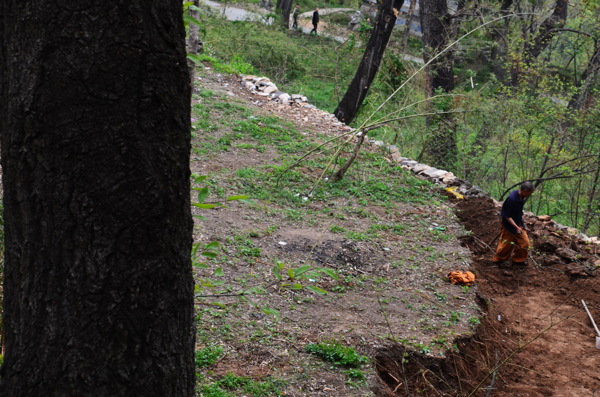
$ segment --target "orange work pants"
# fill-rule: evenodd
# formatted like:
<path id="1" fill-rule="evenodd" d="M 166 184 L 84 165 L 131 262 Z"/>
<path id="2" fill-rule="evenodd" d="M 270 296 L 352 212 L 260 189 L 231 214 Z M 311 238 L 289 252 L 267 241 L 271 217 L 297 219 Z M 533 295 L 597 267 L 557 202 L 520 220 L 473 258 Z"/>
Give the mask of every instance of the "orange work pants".
<path id="1" fill-rule="evenodd" d="M 530 243 L 528 236 L 524 229 L 521 234 L 512 234 L 502 225 L 499 241 L 496 252 L 493 258 L 493 262 L 500 262 L 511 258 L 512 253 L 512 262 L 519 263 L 523 263 L 527 260 Z"/>

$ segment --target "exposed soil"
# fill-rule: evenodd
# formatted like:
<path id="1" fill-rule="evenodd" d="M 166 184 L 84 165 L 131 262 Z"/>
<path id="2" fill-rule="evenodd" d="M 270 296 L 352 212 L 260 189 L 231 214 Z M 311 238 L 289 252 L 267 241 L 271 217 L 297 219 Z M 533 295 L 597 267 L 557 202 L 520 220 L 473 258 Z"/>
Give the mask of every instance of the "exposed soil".
<path id="1" fill-rule="evenodd" d="M 526 220 L 534 249 L 527 267 L 495 266 L 490 260 L 498 228 L 498 208 L 490 198 L 470 198 L 456 204 L 457 214 L 465 226 L 472 234 L 461 239 L 473 254 L 473 264 L 478 280 L 480 303 L 485 310 L 482 324 L 474 336 L 458 341 L 459 351 L 450 353 L 446 359 L 436 360 L 412 354 L 403 365 L 401 359 L 404 349 L 399 347 L 380 350 L 377 363 L 380 376 L 388 385 L 380 395 L 416 395 L 419 389 L 419 395 L 532 396 L 595 396 L 600 395 L 600 350 L 596 349 L 594 331 L 580 301 L 585 301 L 596 319 L 600 316 L 600 286 L 597 271 L 599 246 L 586 244 L 576 237 L 560 231 L 552 221 L 543 221 L 534 216 L 527 216 Z"/>
<path id="2" fill-rule="evenodd" d="M 285 395 L 290 397 L 309 396 L 593 396 L 600 395 L 600 350 L 595 348 L 594 331 L 580 302 L 584 299 L 598 323 L 600 319 L 599 279 L 597 275 L 600 246 L 587 244 L 548 221 L 530 215 L 526 218 L 534 248 L 528 267 L 494 266 L 490 261 L 499 225 L 497 204 L 487 197 L 471 197 L 441 205 L 416 205 L 397 203 L 393 211 L 373 205 L 363 208 L 355 202 L 329 202 L 330 212 L 318 205 L 306 205 L 311 217 L 283 216 L 284 210 L 237 206 L 207 213 L 195 240 L 206 242 L 214 240 L 227 241 L 241 235 L 249 236 L 262 253 L 260 258 L 228 262 L 229 281 L 243 282 L 258 283 L 270 279 L 271 259 L 332 268 L 344 276 L 340 282 L 319 280 L 319 286 L 326 289 L 337 288 L 338 293 L 323 297 L 300 292 L 287 292 L 274 288 L 272 294 L 252 297 L 256 310 L 237 306 L 237 298 L 221 299 L 228 309 L 203 320 L 207 333 L 232 321 L 226 316 L 238 316 L 233 335 L 225 333 L 220 341 L 228 355 L 211 370 L 211 376 L 230 373 L 260 378 L 271 374 L 291 381 Z M 216 75 L 208 71 L 199 78 L 202 86 L 253 108 L 255 112 L 282 117 L 311 138 L 342 133 L 348 130 L 329 115 L 315 109 L 277 104 L 242 90 L 235 78 Z M 374 358 L 374 369 L 367 375 L 367 388 L 349 385 L 343 372 L 321 365 L 301 350 L 304 343 L 331 340 L 343 341 Z M 231 150 L 209 159 L 193 157 L 192 170 L 201 174 L 234 172 L 241 168 L 278 162 L 275 151 Z M 331 225 L 340 225 L 349 230 L 367 230 L 371 222 L 352 213 L 360 208 L 379 215 L 380 220 L 404 224 L 408 231 L 402 235 L 387 234 L 373 242 L 351 241 L 331 231 Z M 470 270 L 477 274 L 476 286 L 470 290 L 450 285 L 445 276 L 450 270 Z M 266 302 L 280 311 L 281 319 L 275 322 L 258 309 Z M 430 346 L 445 336 L 438 349 L 419 352 L 418 346 Z M 462 314 L 456 323 L 446 321 L 450 312 Z M 475 330 L 468 320 L 479 316 L 481 323 Z M 441 224 L 445 239 L 434 232 Z M 427 260 L 430 249 L 439 256 Z M 399 346 L 389 340 L 406 341 Z M 343 219 L 337 215 L 345 207 Z"/>

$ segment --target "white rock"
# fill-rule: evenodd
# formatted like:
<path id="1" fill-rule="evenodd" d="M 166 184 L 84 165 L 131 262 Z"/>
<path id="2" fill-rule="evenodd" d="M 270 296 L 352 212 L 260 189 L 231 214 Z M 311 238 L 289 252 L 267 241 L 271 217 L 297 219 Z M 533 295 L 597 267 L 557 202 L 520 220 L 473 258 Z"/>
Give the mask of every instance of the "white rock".
<path id="1" fill-rule="evenodd" d="M 277 91 L 278 90 L 276 86 L 272 85 L 268 86 L 263 89 L 263 92 L 269 94 Z"/>
<path id="2" fill-rule="evenodd" d="M 391 156 L 393 161 L 395 162 L 399 162 L 402 157 L 401 156 L 399 152 L 392 152 Z"/>
<path id="3" fill-rule="evenodd" d="M 448 173 L 448 171 L 432 168 L 424 171 L 423 172 L 424 174 L 431 178 L 439 178 L 443 176 Z"/>
<path id="4" fill-rule="evenodd" d="M 418 173 L 428 169 L 432 167 L 429 166 L 424 164 L 416 164 L 412 169 L 412 170 L 414 173 Z"/>

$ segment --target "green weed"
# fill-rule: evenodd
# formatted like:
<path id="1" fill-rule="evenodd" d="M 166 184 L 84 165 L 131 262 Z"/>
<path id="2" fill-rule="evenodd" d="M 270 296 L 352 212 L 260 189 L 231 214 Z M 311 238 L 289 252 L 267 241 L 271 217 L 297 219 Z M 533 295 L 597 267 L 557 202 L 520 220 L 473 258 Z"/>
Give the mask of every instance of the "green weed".
<path id="1" fill-rule="evenodd" d="M 370 360 L 365 356 L 359 355 L 353 348 L 344 346 L 338 343 L 311 343 L 305 346 L 305 351 L 316 355 L 322 359 L 335 365 L 340 367 L 359 368 L 363 365 L 367 364 Z"/>
<path id="2" fill-rule="evenodd" d="M 219 346 L 207 346 L 202 349 L 195 351 L 195 360 L 196 368 L 205 368 L 210 366 L 217 362 L 221 358 L 223 354 L 223 347 Z"/>
<path id="3" fill-rule="evenodd" d="M 240 377 L 232 374 L 228 374 L 214 382 L 206 384 L 201 384 L 197 389 L 200 395 L 206 397 L 236 397 L 244 395 L 251 397 L 261 397 L 276 396 L 280 395 L 285 386 L 285 382 L 274 378 L 267 378 L 260 381 L 245 377 Z"/>

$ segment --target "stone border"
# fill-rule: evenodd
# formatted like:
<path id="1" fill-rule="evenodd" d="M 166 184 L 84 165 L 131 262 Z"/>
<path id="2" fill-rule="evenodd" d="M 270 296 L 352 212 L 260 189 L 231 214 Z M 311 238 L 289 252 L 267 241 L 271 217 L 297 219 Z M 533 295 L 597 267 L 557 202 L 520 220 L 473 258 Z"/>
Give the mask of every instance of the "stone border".
<path id="1" fill-rule="evenodd" d="M 457 194 L 469 197 L 488 197 L 492 199 L 497 208 L 501 208 L 502 203 L 492 198 L 479 187 L 458 178 L 451 172 L 435 168 L 403 156 L 395 145 L 386 146 L 385 141 L 371 140 L 366 137 L 364 142 L 372 146 L 388 150 L 391 162 L 415 174 L 431 181 L 442 188 L 454 187 Z M 325 112 L 308 103 L 307 97 L 296 94 L 291 95 L 281 91 L 277 87 L 269 78 L 250 75 L 241 75 L 241 85 L 255 95 L 262 96 L 279 103 L 291 106 L 295 104 L 318 111 L 329 117 L 333 125 L 340 127 L 344 131 L 356 131 L 351 127 L 347 126 L 337 120 L 334 115 Z M 576 229 L 554 222 L 549 215 L 537 215 L 527 211 L 526 216 L 534 217 L 543 222 L 552 222 L 553 226 L 558 230 L 564 231 L 588 244 L 600 244 L 600 237 L 589 237 Z M 358 131 L 357 136 L 362 133 Z"/>

